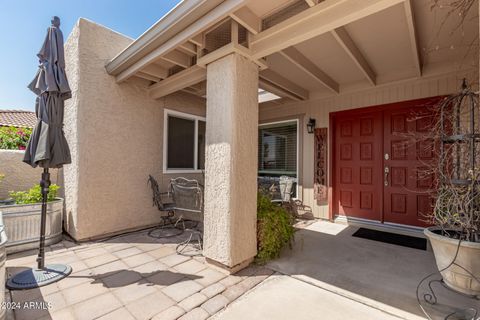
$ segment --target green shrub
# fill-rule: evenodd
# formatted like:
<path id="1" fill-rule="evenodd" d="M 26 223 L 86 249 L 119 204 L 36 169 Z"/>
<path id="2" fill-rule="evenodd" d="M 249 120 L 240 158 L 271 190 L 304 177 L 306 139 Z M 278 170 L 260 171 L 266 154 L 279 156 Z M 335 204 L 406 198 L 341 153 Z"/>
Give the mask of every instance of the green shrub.
<path id="1" fill-rule="evenodd" d="M 0 149 L 20 150 L 24 150 L 26 147 L 30 136 L 32 132 L 32 129 L 28 128 L 4 127 L 0 127 Z"/>
<path id="2" fill-rule="evenodd" d="M 258 252 L 256 258 L 257 263 L 263 264 L 270 260 L 278 257 L 282 249 L 287 245 L 291 246 L 294 236 L 293 217 L 283 208 L 271 202 L 271 199 L 267 196 L 259 192 L 257 203 L 257 246 Z"/>
<path id="3" fill-rule="evenodd" d="M 16 204 L 29 204 L 38 203 L 42 202 L 41 188 L 39 184 L 35 184 L 30 190 L 26 191 L 10 192 L 10 196 L 14 199 Z M 56 198 L 59 187 L 60 188 L 57 184 L 53 184 L 49 186 L 48 201 L 52 201 Z"/>

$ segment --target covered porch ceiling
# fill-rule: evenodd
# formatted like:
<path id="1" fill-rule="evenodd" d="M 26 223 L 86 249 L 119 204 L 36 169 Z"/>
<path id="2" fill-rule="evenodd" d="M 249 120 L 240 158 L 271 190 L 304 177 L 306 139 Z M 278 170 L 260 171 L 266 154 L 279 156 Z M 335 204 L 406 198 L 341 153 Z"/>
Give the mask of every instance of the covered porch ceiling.
<path id="1" fill-rule="evenodd" d="M 202 97 L 206 96 L 206 68 L 207 64 L 233 52 L 243 55 L 256 62 L 260 68 L 259 85 L 261 92 L 269 92 L 281 98 L 274 103 L 296 100 L 307 100 L 313 97 L 327 97 L 351 90 L 359 90 L 393 82 L 478 66 L 478 1 L 475 1 L 467 16 L 463 17 L 446 5 L 432 6 L 433 0 L 264 0 L 260 1 L 250 0 L 185 0 L 108 63 L 106 69 L 119 83 L 134 78 L 141 78 L 152 98 L 157 99 L 174 92 L 182 90 Z"/>

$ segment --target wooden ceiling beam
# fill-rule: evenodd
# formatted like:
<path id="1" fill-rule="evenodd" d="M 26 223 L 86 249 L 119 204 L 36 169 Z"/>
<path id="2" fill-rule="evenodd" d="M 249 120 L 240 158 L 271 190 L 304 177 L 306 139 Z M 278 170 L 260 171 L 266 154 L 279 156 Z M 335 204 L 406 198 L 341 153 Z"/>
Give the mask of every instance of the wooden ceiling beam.
<path id="1" fill-rule="evenodd" d="M 168 77 L 168 70 L 158 65 L 154 64 L 151 64 L 141 69 L 140 71 L 144 73 L 157 78 L 164 79 Z"/>
<path id="2" fill-rule="evenodd" d="M 197 91 L 200 96 L 205 96 L 206 94 L 206 82 L 204 81 L 191 86 L 191 88 Z"/>
<path id="3" fill-rule="evenodd" d="M 191 55 L 195 55 L 197 54 L 197 50 L 196 45 L 188 41 L 179 46 L 179 49 L 183 50 L 186 53 Z"/>
<path id="4" fill-rule="evenodd" d="M 157 77 L 156 77 L 144 72 L 140 71 L 138 72 L 137 72 L 136 76 L 147 80 L 155 82 L 158 82 L 162 79 Z"/>
<path id="5" fill-rule="evenodd" d="M 230 17 L 244 27 L 250 32 L 253 34 L 258 34 L 261 30 L 261 19 L 252 12 L 249 8 L 245 6 L 238 10 L 230 14 Z"/>
<path id="6" fill-rule="evenodd" d="M 252 58 L 257 59 L 264 57 L 315 37 L 332 31 L 338 28 L 376 13 L 403 2 L 405 0 L 371 0 L 351 1 L 325 0 L 316 5 L 301 12 L 292 17 L 287 19 L 268 29 L 252 36 L 251 44 Z"/>
<path id="7" fill-rule="evenodd" d="M 308 100 L 309 96 L 309 91 L 299 86 L 291 81 L 287 79 L 275 72 L 269 69 L 266 69 L 259 72 L 259 78 L 268 82 L 288 92 L 299 100 Z M 267 89 L 263 90 L 269 91 L 275 94 L 277 93 L 271 91 Z"/>
<path id="8" fill-rule="evenodd" d="M 204 37 L 203 33 L 200 33 L 189 39 L 189 43 L 190 41 L 193 45 L 194 44 L 199 47 L 204 47 Z"/>
<path id="9" fill-rule="evenodd" d="M 296 101 L 300 101 L 303 99 L 301 99 L 297 96 L 283 89 L 268 81 L 261 78 L 259 78 L 259 88 L 260 88 L 267 91 L 272 93 L 280 97 L 287 98 L 289 98 Z"/>
<path id="10" fill-rule="evenodd" d="M 196 65 L 189 68 L 179 72 L 149 87 L 148 92 L 149 96 L 154 99 L 158 99 L 169 94 L 179 91 L 203 81 L 206 80 L 206 69 Z"/>
<path id="11" fill-rule="evenodd" d="M 407 22 L 412 53 L 416 70 L 417 75 L 419 78 L 422 74 L 422 63 L 419 49 L 418 44 L 418 40 L 416 31 L 414 15 L 411 3 L 411 0 L 405 0 L 404 5 Z"/>
<path id="12" fill-rule="evenodd" d="M 297 67 L 333 92 L 339 93 L 339 84 L 335 81 L 328 75 L 319 68 L 299 51 L 295 47 L 290 47 L 281 51 L 280 54 L 292 63 Z"/>
<path id="13" fill-rule="evenodd" d="M 311 7 L 312 7 L 318 4 L 319 2 L 319 0 L 305 0 L 307 4 Z"/>
<path id="14" fill-rule="evenodd" d="M 184 68 L 188 68 L 192 65 L 192 61 L 191 57 L 184 53 L 177 50 L 174 50 L 170 52 L 165 54 L 166 55 L 161 56 L 161 59 L 182 67 Z"/>
<path id="15" fill-rule="evenodd" d="M 376 85 L 376 75 L 375 73 L 366 59 L 360 51 L 344 27 L 339 27 L 331 32 L 334 37 L 340 45 L 351 58 L 361 71 L 366 77 L 372 85 Z"/>

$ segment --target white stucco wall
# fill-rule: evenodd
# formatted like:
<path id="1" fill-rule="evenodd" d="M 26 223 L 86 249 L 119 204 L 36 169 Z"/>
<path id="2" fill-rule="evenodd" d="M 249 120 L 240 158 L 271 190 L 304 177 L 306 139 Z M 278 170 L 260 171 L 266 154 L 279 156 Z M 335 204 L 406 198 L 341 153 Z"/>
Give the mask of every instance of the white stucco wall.
<path id="1" fill-rule="evenodd" d="M 66 104 L 65 130 L 72 154 L 72 164 L 65 167 L 66 217 L 67 231 L 78 240 L 101 237 L 110 234 L 156 224 L 161 220 L 158 210 L 152 206 L 151 191 L 146 182 L 149 174 L 155 175 L 162 186 L 166 185 L 172 175 L 162 175 L 163 116 L 165 108 L 205 116 L 205 100 L 186 94 L 175 94 L 159 100 L 151 100 L 148 96 L 143 83 L 133 80 L 126 83 L 117 84 L 114 78 L 106 73 L 104 65 L 133 40 L 109 29 L 84 19 L 80 19 L 66 42 L 67 72 L 74 96 Z"/>
<path id="2" fill-rule="evenodd" d="M 314 135 L 307 133 L 306 125 L 310 117 L 316 119 L 316 128 L 329 127 L 329 116 L 331 112 L 411 100 L 450 94 L 459 90 L 461 82 L 464 77 L 471 83 L 478 86 L 478 70 L 456 71 L 432 74 L 424 74 L 424 78 L 396 82 L 388 85 L 379 85 L 370 89 L 345 92 L 333 97 L 313 99 L 307 101 L 287 103 L 282 105 L 272 104 L 260 106 L 260 122 L 266 122 L 273 120 L 295 118 L 303 119 L 303 123 L 300 123 L 300 131 L 303 138 L 299 159 L 300 173 L 299 192 L 300 198 L 304 203 L 312 208 L 315 217 L 328 219 L 328 205 L 318 206 L 314 197 L 313 187 L 314 169 Z M 328 148 L 329 154 L 332 150 L 329 144 Z M 331 174 L 330 169 L 327 174 Z"/>
<path id="3" fill-rule="evenodd" d="M 0 174 L 4 174 L 5 178 L 0 183 L 0 200 L 8 197 L 10 191 L 25 191 L 29 189 L 34 185 L 39 183 L 43 169 L 41 168 L 33 168 L 22 161 L 24 156 L 25 151 L 15 150 L 0 150 Z M 50 170 L 52 183 L 58 184 L 59 178 L 59 171 L 55 169 Z"/>

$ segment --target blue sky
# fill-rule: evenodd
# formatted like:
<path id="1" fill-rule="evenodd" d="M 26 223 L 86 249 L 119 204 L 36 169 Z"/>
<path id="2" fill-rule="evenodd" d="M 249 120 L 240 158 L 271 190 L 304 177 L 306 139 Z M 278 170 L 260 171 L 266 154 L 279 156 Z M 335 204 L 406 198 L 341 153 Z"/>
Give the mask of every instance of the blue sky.
<path id="1" fill-rule="evenodd" d="M 36 55 L 44 39 L 46 30 L 50 24 L 51 16 L 56 15 L 61 18 L 61 28 L 66 39 L 79 17 L 84 17 L 131 37 L 135 39 L 178 3 L 179 0 L 43 0 L 0 0 L 0 29 L 2 33 L 0 37 L 0 59 L 1 63 L 0 72 L 0 109 L 19 109 L 34 110 L 34 104 L 35 96 L 26 87 L 34 76 L 37 69 L 37 60 Z"/>

